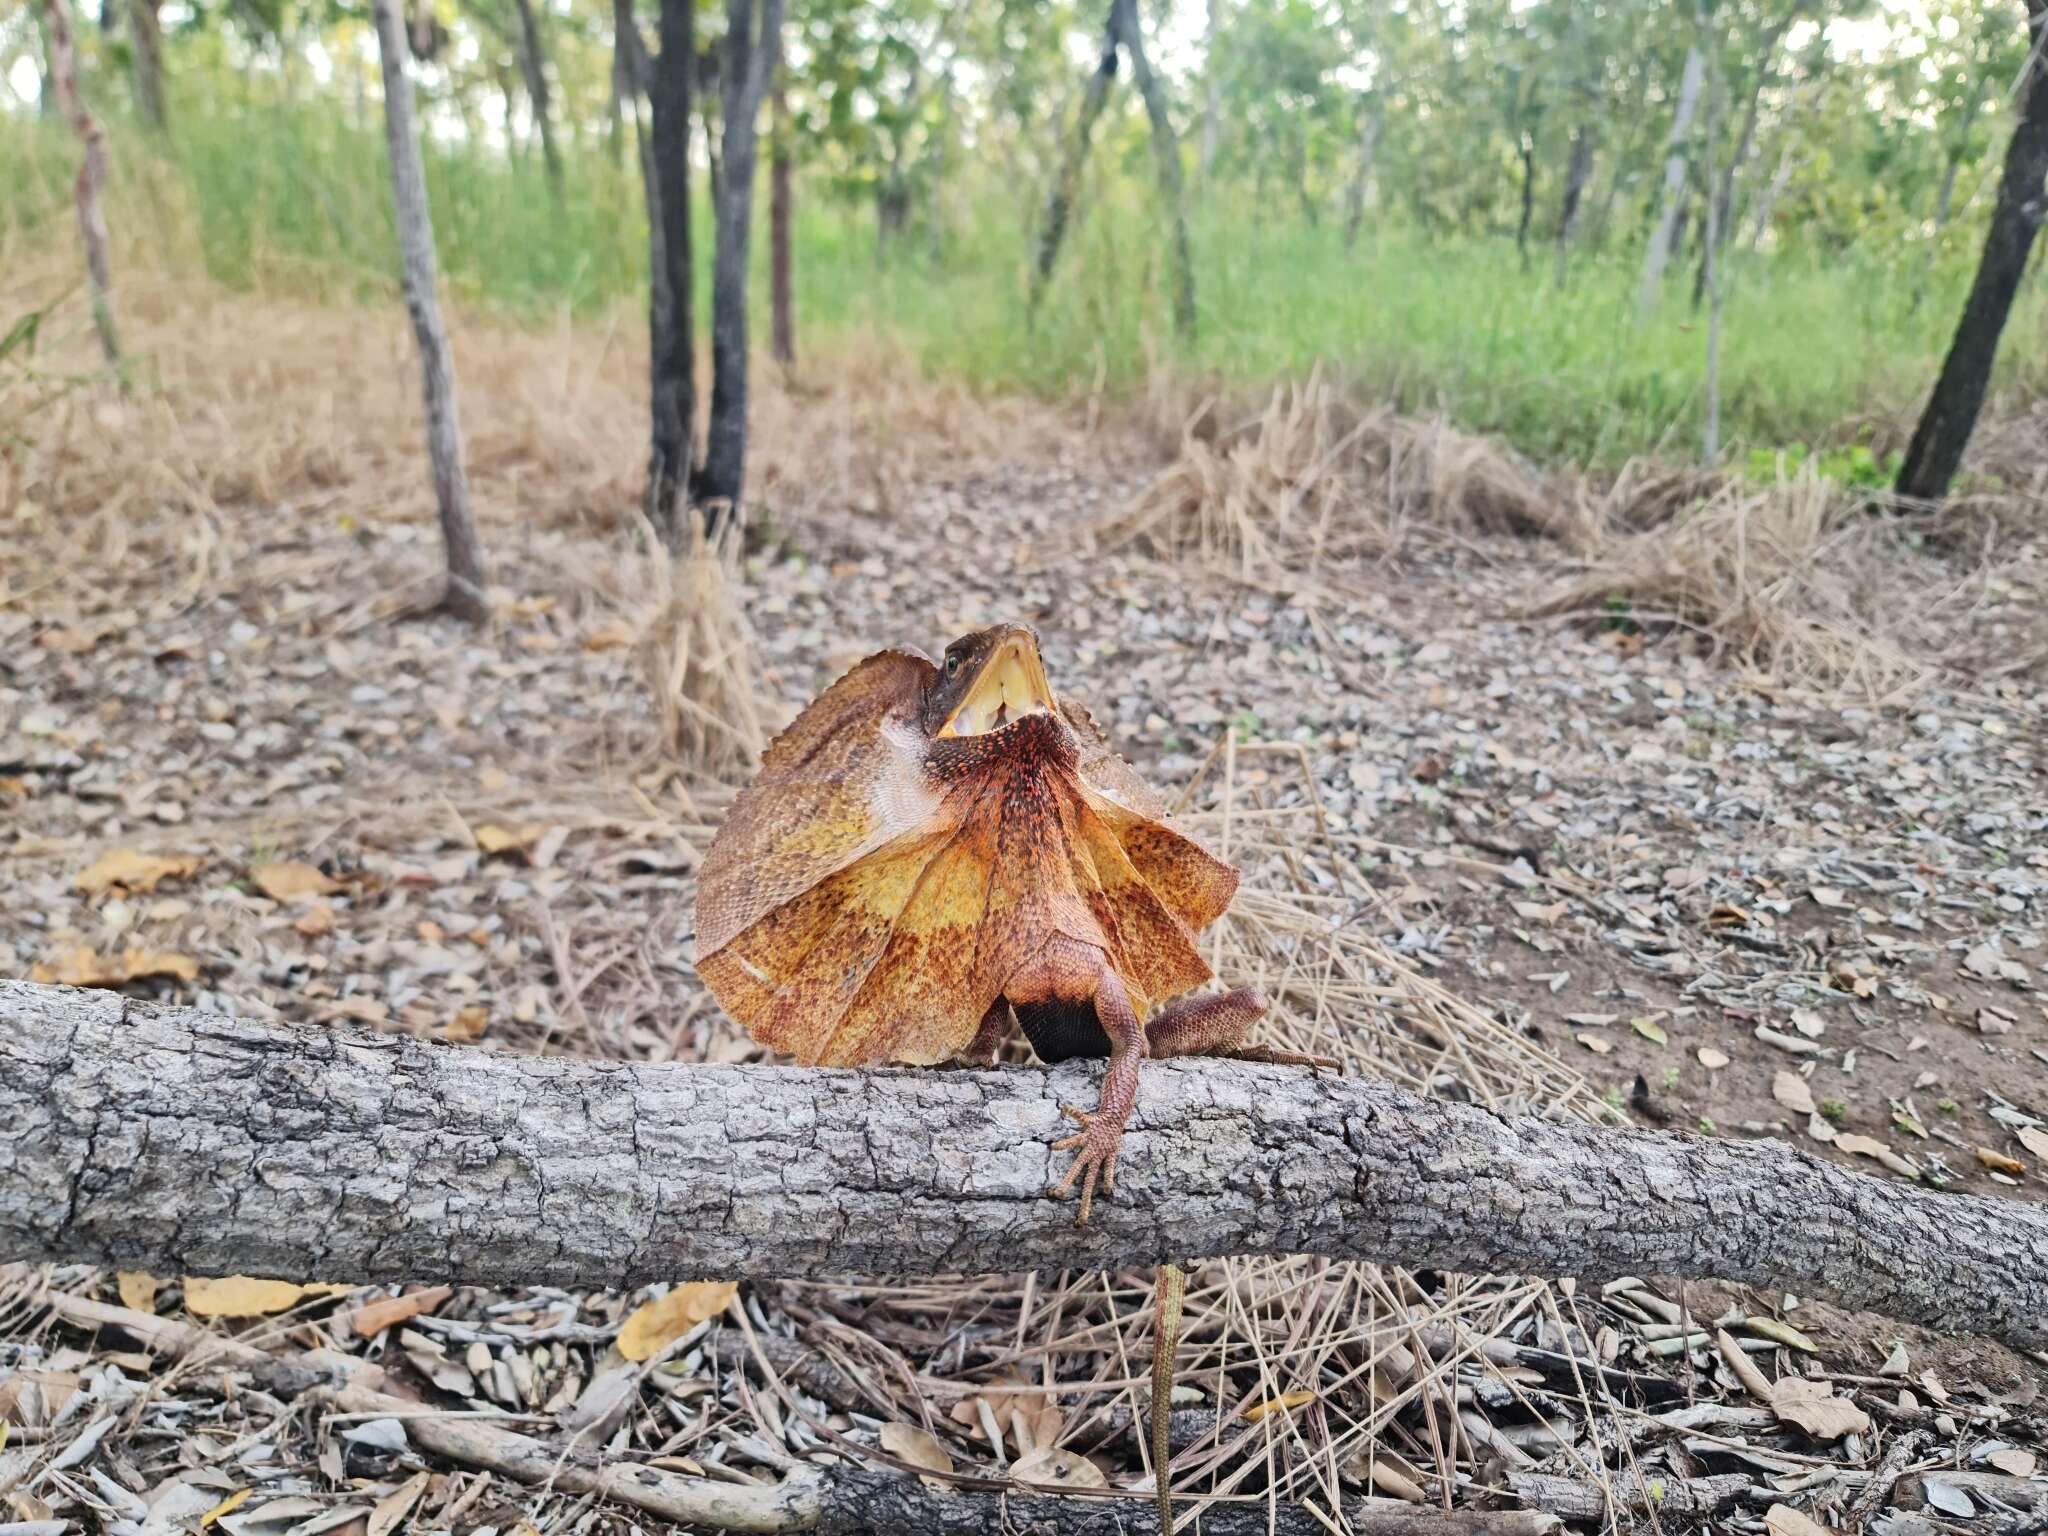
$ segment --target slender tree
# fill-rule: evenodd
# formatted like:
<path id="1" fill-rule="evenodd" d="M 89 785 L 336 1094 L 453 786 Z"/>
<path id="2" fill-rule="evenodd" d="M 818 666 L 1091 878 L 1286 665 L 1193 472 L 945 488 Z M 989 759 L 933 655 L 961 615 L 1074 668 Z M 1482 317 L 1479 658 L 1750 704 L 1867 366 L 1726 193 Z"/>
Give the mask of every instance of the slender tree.
<path id="1" fill-rule="evenodd" d="M 142 117 L 151 128 L 160 133 L 168 132 L 169 120 L 166 93 L 162 32 L 158 0 L 130 0 L 131 38 L 131 57 L 136 99 Z"/>
<path id="2" fill-rule="evenodd" d="M 438 307 L 435 242 L 406 64 L 408 41 L 393 0 L 370 0 L 378 40 L 384 95 L 385 121 L 405 300 L 420 352 L 427 441 L 446 560 L 443 608 L 472 623 L 485 619 L 489 610 L 483 559 L 469 500 L 460 429 L 453 358 Z"/>
<path id="3" fill-rule="evenodd" d="M 1133 76 L 1147 112 L 1148 128 L 1168 231 L 1175 329 L 1183 336 L 1192 335 L 1197 319 L 1179 145 L 1169 117 L 1164 85 L 1152 69 L 1145 51 L 1135 0 L 1111 0 L 1101 50 L 1084 92 L 1075 128 L 1050 193 L 1041 233 L 1029 305 L 1034 314 L 1043 296 L 1069 223 L 1080 174 L 1117 70 L 1119 47 L 1129 57 Z"/>
<path id="4" fill-rule="evenodd" d="M 713 384 L 700 495 L 707 507 L 707 523 L 723 512 L 738 513 L 743 499 L 747 417 L 748 369 L 747 283 L 760 110 L 779 58 L 783 0 L 728 0 L 724 61 L 721 71 L 723 176 L 718 198 L 713 281 Z"/>
<path id="5" fill-rule="evenodd" d="M 545 170 L 551 195 L 559 206 L 563 195 L 564 170 L 554 135 L 551 91 L 547 76 L 546 55 L 538 18 L 532 0 L 515 0 L 520 29 L 519 58 L 536 130 L 540 139 Z"/>
<path id="6" fill-rule="evenodd" d="M 658 53 L 652 72 L 652 175 L 647 187 L 650 237 L 651 439 L 648 493 L 649 518 L 671 545 L 679 541 L 683 530 L 682 511 L 690 496 L 694 462 L 695 406 L 692 263 L 689 159 L 694 87 L 694 0 L 661 0 Z"/>
<path id="7" fill-rule="evenodd" d="M 1906 454 L 1895 486 L 1900 496 L 1935 502 L 1946 495 L 1960 464 L 1985 396 L 2002 333 L 2040 227 L 2048 215 L 2048 59 L 2048 0 L 2026 0 L 2031 45 L 2017 94 L 2020 112 L 2006 154 L 1996 200 L 1979 265 L 1954 339 Z"/>
<path id="8" fill-rule="evenodd" d="M 109 236 L 99 197 L 108 170 L 104 133 L 78 90 L 74 23 L 68 0 L 44 0 L 47 76 L 61 114 L 68 120 L 82 145 L 82 161 L 74 186 L 74 199 L 86 261 L 92 313 L 105 360 L 117 373 L 122 368 L 122 356 L 112 308 L 112 280 Z"/>
<path id="9" fill-rule="evenodd" d="M 1363 223 L 1365 207 L 1378 146 L 1384 129 L 1385 113 L 1383 90 L 1376 88 L 1369 92 L 1365 101 L 1356 160 L 1347 198 L 1345 241 L 1347 251 L 1355 248 Z"/>
<path id="10" fill-rule="evenodd" d="M 1645 313 L 1654 306 L 1669 257 L 1679 242 L 1681 210 L 1685 202 L 1688 134 L 1701 89 L 1705 61 L 1697 37 L 1687 50 L 1668 143 L 1658 218 L 1649 243 L 1637 303 L 1638 313 Z"/>
<path id="11" fill-rule="evenodd" d="M 776 360 L 786 366 L 795 362 L 792 253 L 791 249 L 793 206 L 791 132 L 785 92 L 779 74 L 772 101 L 770 192 L 770 255 L 772 351 Z"/>

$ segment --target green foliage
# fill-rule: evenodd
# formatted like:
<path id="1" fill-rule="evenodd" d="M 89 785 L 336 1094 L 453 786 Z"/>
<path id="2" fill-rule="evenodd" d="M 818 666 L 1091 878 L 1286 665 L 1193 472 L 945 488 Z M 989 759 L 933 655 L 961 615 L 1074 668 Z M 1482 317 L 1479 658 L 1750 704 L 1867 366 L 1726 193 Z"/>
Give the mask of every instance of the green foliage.
<path id="1" fill-rule="evenodd" d="M 1752 448 L 1743 467 L 1748 478 L 1767 485 L 1794 476 L 1807 466 L 1822 477 L 1856 490 L 1886 491 L 1894 484 L 1904 455 L 1896 449 L 1879 459 L 1866 443 L 1857 443 L 1813 453 L 1803 441 L 1776 448 Z"/>

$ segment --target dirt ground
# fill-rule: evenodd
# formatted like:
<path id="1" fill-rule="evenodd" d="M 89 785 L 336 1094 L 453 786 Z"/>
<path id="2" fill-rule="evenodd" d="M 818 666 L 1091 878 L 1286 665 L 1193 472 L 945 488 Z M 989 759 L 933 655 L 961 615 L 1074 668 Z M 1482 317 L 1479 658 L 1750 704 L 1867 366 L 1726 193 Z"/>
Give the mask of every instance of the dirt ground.
<path id="1" fill-rule="evenodd" d="M 1164 462 L 1151 438 L 1057 427 L 1020 451 L 989 436 L 924 451 L 886 475 L 869 448 L 826 451 L 855 468 L 828 483 L 773 450 L 743 598 L 764 717 L 772 728 L 859 656 L 1012 618 L 1038 626 L 1054 688 L 1080 696 L 1149 779 L 1214 811 L 1223 792 L 1211 754 L 1236 741 L 1234 792 L 1277 816 L 1312 808 L 1347 840 L 1369 882 L 1340 918 L 1632 1120 L 1719 1135 L 1783 1137 L 1878 1176 L 2034 1200 L 2048 1194 L 2048 701 L 2037 677 L 1951 675 L 1888 705 L 1786 684 L 1717 659 L 1685 629 L 1592 617 L 1516 618 L 1563 557 L 1509 535 L 1426 539 L 1297 584 L 1156 559 L 1097 535 Z M 759 1055 L 712 1007 L 690 968 L 692 869 L 729 791 L 680 770 L 661 744 L 655 568 L 610 481 L 587 471 L 571 495 L 508 447 L 488 459 L 480 495 L 500 602 L 484 631 L 401 611 L 427 587 L 438 553 L 416 494 L 384 511 L 294 478 L 287 499 L 214 497 L 205 519 L 163 512 L 53 529 L 50 492 L 14 501 L 0 603 L 0 975 L 101 985 L 262 1017 L 361 1023 L 496 1047 L 702 1061 Z M 1901 1338 L 1922 1367 L 1997 1400 L 2048 1385 L 2035 1361 L 1805 1304 L 1829 1367 L 1872 1379 Z M 1688 1302 L 1705 1317 L 1738 1298 L 1707 1287 Z M 622 1299 L 585 1300 L 616 1331 Z"/>

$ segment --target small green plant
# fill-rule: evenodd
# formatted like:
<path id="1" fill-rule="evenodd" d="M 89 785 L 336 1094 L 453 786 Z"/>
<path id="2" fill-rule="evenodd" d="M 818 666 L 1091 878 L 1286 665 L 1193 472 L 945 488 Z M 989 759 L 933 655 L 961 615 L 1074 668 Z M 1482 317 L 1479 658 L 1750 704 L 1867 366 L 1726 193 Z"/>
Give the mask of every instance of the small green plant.
<path id="1" fill-rule="evenodd" d="M 1879 491 L 1889 489 L 1896 477 L 1904 456 L 1896 449 L 1879 460 L 1865 443 L 1824 451 L 1815 455 L 1803 441 L 1776 448 L 1752 448 L 1744 467 L 1749 480 L 1774 485 L 1782 474 L 1789 479 L 1803 467 L 1811 467 L 1817 475 L 1854 489 Z"/>
<path id="2" fill-rule="evenodd" d="M 1231 724 L 1236 740 L 1241 744 L 1251 741 L 1260 734 L 1261 726 L 1260 718 L 1253 710 L 1246 708 L 1233 717 Z"/>
<path id="3" fill-rule="evenodd" d="M 1712 1135 L 1717 1133 L 1717 1126 L 1713 1119 L 1704 1115 L 1699 1118 L 1699 1127 L 1702 1134 Z"/>
<path id="4" fill-rule="evenodd" d="M 1604 1101 L 1616 1115 L 1620 1115 L 1624 1108 L 1624 1102 L 1620 1089 L 1611 1086 L 1604 1095 Z"/>
<path id="5" fill-rule="evenodd" d="M 1960 1104 L 1952 1098 L 1945 1097 L 1938 1101 L 1936 1107 L 1942 1114 L 1952 1116 L 1960 1114 L 1961 1108 Z"/>
<path id="6" fill-rule="evenodd" d="M 1667 1065 L 1663 1070 L 1661 1081 L 1663 1091 L 1667 1093 L 1673 1092 L 1678 1088 L 1680 1080 L 1680 1069 L 1674 1065 Z"/>
<path id="7" fill-rule="evenodd" d="M 1821 1100 L 1817 1106 L 1818 1113 L 1831 1124 L 1839 1126 L 1846 1122 L 1848 1114 L 1848 1107 L 1844 1101 L 1836 1100 Z"/>

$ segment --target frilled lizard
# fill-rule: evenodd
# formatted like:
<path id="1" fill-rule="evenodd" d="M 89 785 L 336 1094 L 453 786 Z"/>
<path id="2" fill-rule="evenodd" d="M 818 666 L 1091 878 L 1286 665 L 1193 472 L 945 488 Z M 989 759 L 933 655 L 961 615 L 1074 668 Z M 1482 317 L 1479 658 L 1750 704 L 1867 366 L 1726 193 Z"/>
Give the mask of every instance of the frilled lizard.
<path id="1" fill-rule="evenodd" d="M 768 748 L 756 778 L 735 802 L 701 869 L 696 925 L 699 975 L 757 1041 L 812 1065 L 935 1064 L 958 1058 L 988 1066 L 1017 1024 L 1045 1062 L 1106 1055 L 1109 1065 L 1095 1111 L 1062 1106 L 1082 1130 L 1055 1147 L 1076 1154 L 1055 1195 L 1080 1187 L 1079 1223 L 1086 1223 L 1097 1187 L 1112 1195 L 1120 1138 L 1135 1103 L 1143 1058 L 1236 1052 L 1267 1004 L 1254 989 L 1186 997 L 1212 977 L 1193 940 L 1232 900 L 1239 874 L 1169 824 L 1164 804 L 1114 752 L 1085 709 L 1051 690 L 1032 629 L 1003 624 L 956 639 L 938 664 L 911 648 L 876 653 L 835 682 Z M 1160 1325 L 1155 1355 L 1154 1455 L 1164 1527 L 1169 1528 L 1164 1430 L 1182 1277 L 1170 1267 L 1159 1275 Z"/>

